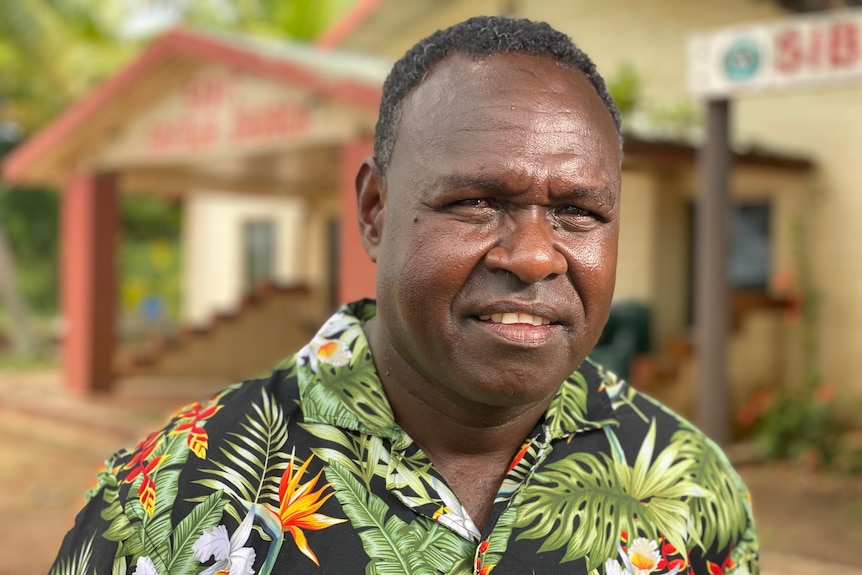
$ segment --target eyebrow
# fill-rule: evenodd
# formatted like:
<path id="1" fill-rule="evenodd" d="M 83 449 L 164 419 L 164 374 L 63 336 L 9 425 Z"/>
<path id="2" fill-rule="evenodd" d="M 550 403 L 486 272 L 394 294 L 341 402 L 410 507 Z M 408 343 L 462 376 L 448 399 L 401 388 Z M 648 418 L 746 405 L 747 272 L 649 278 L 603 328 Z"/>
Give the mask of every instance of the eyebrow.
<path id="1" fill-rule="evenodd" d="M 511 188 L 500 178 L 488 175 L 478 175 L 455 173 L 451 173 L 445 175 L 439 179 L 439 183 L 447 188 L 476 188 L 486 190 L 505 190 Z"/>
<path id="2" fill-rule="evenodd" d="M 526 191 L 522 189 L 514 189 L 501 178 L 486 174 L 475 174 L 451 173 L 441 177 L 438 182 L 447 188 L 466 189 L 474 189 L 492 192 L 516 193 Z M 551 192 L 551 197 L 560 199 L 571 198 L 587 198 L 600 201 L 610 205 L 615 205 L 613 189 L 609 186 L 599 186 L 579 185 L 581 186 L 569 187 L 560 193 Z"/>

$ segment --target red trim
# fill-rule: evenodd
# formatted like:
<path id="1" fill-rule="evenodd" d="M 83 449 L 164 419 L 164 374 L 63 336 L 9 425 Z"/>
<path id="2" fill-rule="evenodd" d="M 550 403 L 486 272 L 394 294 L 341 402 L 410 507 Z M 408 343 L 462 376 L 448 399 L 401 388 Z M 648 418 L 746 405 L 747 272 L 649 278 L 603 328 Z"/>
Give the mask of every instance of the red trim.
<path id="1" fill-rule="evenodd" d="M 381 88 L 353 80 L 333 80 L 293 62 L 252 52 L 203 34 L 183 29 L 177 29 L 162 36 L 153 42 L 138 59 L 92 91 L 6 157 L 2 167 L 2 177 L 10 182 L 21 179 L 31 166 L 56 146 L 70 142 L 70 136 L 85 125 L 89 119 L 122 94 L 142 77 L 177 55 L 188 55 L 202 59 L 218 61 L 296 85 L 300 85 L 327 98 L 376 111 L 379 105 Z"/>
<path id="2" fill-rule="evenodd" d="M 316 40 L 315 44 L 320 47 L 330 49 L 342 43 L 344 39 L 362 24 L 366 19 L 380 8 L 382 3 L 381 0 L 357 0 L 352 7 Z"/>

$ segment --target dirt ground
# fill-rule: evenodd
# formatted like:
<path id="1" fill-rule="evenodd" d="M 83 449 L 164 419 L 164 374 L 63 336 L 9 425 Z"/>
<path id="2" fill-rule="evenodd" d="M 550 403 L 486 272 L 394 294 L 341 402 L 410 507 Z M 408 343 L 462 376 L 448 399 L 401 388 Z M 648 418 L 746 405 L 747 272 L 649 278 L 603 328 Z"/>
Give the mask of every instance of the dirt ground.
<path id="1" fill-rule="evenodd" d="M 93 482 L 104 455 L 117 447 L 89 433 L 76 433 L 45 423 L 34 438 L 17 432 L 9 432 L 9 426 L 16 422 L 26 429 L 34 424 L 26 418 L 3 413 L 3 431 L 0 437 L 0 563 L 0 575 L 43 575 L 47 572 L 65 533 L 73 524 L 76 511 L 84 504 L 83 493 Z M 83 440 L 83 444 L 75 444 L 76 439 Z"/>
<path id="2" fill-rule="evenodd" d="M 92 483 L 105 455 L 137 438 L 163 420 L 171 410 L 164 406 L 178 407 L 186 398 L 174 397 L 148 402 L 129 398 L 84 405 L 79 402 L 50 401 L 42 412 L 17 391 L 21 382 L 10 388 L 0 374 L 0 575 L 45 575 L 65 533 L 73 524 L 75 512 L 83 505 L 83 493 Z M 801 575 L 839 572 L 843 575 L 862 575 L 859 552 L 862 547 L 862 477 L 849 477 L 826 473 L 807 473 L 786 465 L 745 464 L 738 466 L 751 491 L 763 552 L 763 575 Z M 43 406 L 50 389 L 32 385 L 30 391 L 37 391 Z M 150 406 L 150 410 L 135 409 L 135 418 L 129 415 L 130 403 Z"/>

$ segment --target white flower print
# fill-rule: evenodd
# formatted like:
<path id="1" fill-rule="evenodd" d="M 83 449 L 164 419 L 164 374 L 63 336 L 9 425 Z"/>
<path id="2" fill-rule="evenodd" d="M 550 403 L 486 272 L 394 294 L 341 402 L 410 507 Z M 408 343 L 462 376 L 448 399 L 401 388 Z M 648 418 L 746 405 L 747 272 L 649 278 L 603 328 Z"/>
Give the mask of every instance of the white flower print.
<path id="1" fill-rule="evenodd" d="M 220 525 L 208 531 L 204 531 L 193 547 L 195 558 L 202 563 L 214 558 L 216 562 L 201 573 L 201 575 L 214 575 L 218 573 L 227 573 L 231 575 L 254 575 L 253 565 L 255 558 L 255 550 L 249 547 L 244 547 L 251 533 L 254 515 L 250 511 L 229 540 L 225 525 Z"/>
<path id="2" fill-rule="evenodd" d="M 137 561 L 135 569 L 133 572 L 133 575 L 158 575 L 157 571 L 153 562 L 151 558 L 147 556 L 140 556 Z"/>

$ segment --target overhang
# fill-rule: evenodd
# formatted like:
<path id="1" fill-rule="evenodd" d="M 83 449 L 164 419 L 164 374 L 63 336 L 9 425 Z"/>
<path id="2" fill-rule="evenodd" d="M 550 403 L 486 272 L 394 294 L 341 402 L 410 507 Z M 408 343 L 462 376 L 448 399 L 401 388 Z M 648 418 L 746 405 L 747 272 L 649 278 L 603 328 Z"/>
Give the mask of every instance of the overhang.
<path id="1" fill-rule="evenodd" d="M 193 184 L 201 174 L 199 185 L 232 177 L 227 158 L 253 156 L 257 163 L 273 164 L 290 148 L 298 168 L 315 161 L 325 166 L 327 157 L 313 152 L 347 140 L 371 135 L 376 118 L 382 84 L 390 64 L 378 58 L 290 42 L 277 42 L 177 28 L 157 38 L 130 64 L 100 85 L 8 155 L 2 165 L 3 179 L 21 185 L 60 185 L 75 168 L 103 169 L 120 173 L 139 173 L 152 182 L 155 168 L 168 179 Z M 295 151 L 304 149 L 308 163 Z"/>

